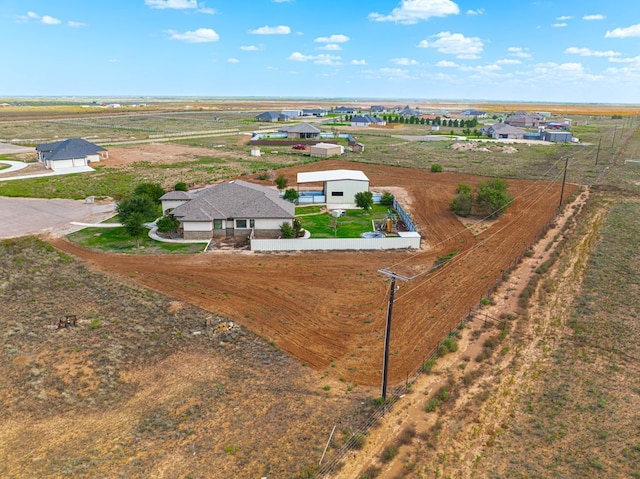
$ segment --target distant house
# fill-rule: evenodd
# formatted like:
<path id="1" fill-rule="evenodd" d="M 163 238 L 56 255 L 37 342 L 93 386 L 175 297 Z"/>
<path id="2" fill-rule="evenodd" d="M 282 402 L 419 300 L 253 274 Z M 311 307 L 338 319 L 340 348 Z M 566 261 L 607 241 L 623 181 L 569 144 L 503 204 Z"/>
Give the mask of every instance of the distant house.
<path id="1" fill-rule="evenodd" d="M 355 114 L 358 110 L 359 109 L 352 107 L 340 106 L 333 109 L 334 114 L 335 113 L 342 114 Z"/>
<path id="2" fill-rule="evenodd" d="M 315 126 L 304 122 L 297 125 L 284 127 L 279 129 L 279 133 L 286 133 L 287 138 L 294 139 L 319 139 L 321 131 Z"/>
<path id="3" fill-rule="evenodd" d="M 266 111 L 256 116 L 255 119 L 259 121 L 266 122 L 270 122 L 287 121 L 288 117 L 277 111 Z"/>
<path id="4" fill-rule="evenodd" d="M 315 108 L 311 109 L 304 109 L 302 110 L 303 116 L 323 117 L 327 115 L 327 110 L 318 108 Z"/>
<path id="5" fill-rule="evenodd" d="M 353 153 L 360 153 L 364 152 L 365 146 L 363 143 L 359 143 L 355 142 L 350 144 Z"/>
<path id="6" fill-rule="evenodd" d="M 504 121 L 505 124 L 520 128 L 536 128 L 547 120 L 541 115 L 536 113 L 531 114 L 524 112 L 519 112 L 506 118 Z"/>
<path id="7" fill-rule="evenodd" d="M 465 116 L 481 118 L 485 118 L 488 116 L 487 112 L 475 110 L 476 109 L 469 109 L 462 112 L 461 111 L 461 116 Z"/>
<path id="8" fill-rule="evenodd" d="M 338 156 L 344 153 L 344 146 L 328 143 L 322 143 L 322 142 L 315 145 L 310 146 L 309 151 L 311 157 L 328 158 L 334 156 Z"/>
<path id="9" fill-rule="evenodd" d="M 481 130 L 483 136 L 488 136 L 495 139 L 523 139 L 527 133 L 525 130 L 503 123 L 497 123 Z"/>
<path id="10" fill-rule="evenodd" d="M 281 112 L 282 115 L 289 118 L 295 118 L 303 116 L 303 110 L 299 109 L 283 109 Z"/>
<path id="11" fill-rule="evenodd" d="M 386 107 L 383 105 L 372 105 L 370 108 L 371 113 L 383 113 L 386 111 Z"/>
<path id="12" fill-rule="evenodd" d="M 357 115 L 352 118 L 349 125 L 356 127 L 383 126 L 386 126 L 386 121 L 380 118 L 372 116 L 368 114 L 361 115 Z"/>
<path id="13" fill-rule="evenodd" d="M 364 192 L 369 191 L 369 179 L 362 171 L 354 170 L 329 170 L 325 171 L 303 172 L 297 174 L 297 185 L 313 183 L 323 183 L 323 193 L 326 198 L 327 207 L 340 208 L 347 208 L 355 206 L 355 195 L 360 192 Z"/>
<path id="14" fill-rule="evenodd" d="M 161 197 L 163 213 L 169 213 L 180 222 L 180 229 L 184 239 L 209 239 L 214 237 L 237 236 L 249 236 L 253 230 L 255 237 L 280 237 L 280 226 L 284 223 L 292 224 L 295 213 L 295 205 L 280 198 L 279 192 L 274 189 L 239 180 L 228 182 L 220 183 L 196 192 L 171 191 Z"/>
<path id="15" fill-rule="evenodd" d="M 54 170 L 65 168 L 73 168 L 86 167 L 91 163 L 100 161 L 108 158 L 108 152 L 106 149 L 80 138 L 73 138 L 62 141 L 41 144 L 36 147 L 39 162 L 43 162 L 46 168 Z"/>

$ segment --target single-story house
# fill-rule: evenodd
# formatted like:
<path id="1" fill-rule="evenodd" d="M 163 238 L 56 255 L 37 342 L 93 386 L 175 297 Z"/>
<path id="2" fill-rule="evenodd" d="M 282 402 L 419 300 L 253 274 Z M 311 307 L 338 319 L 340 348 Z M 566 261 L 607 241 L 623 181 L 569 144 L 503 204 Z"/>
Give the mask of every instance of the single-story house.
<path id="1" fill-rule="evenodd" d="M 312 183 L 323 183 L 323 192 L 326 198 L 327 207 L 332 208 L 353 208 L 355 205 L 355 195 L 360 192 L 364 192 L 369 191 L 369 179 L 362 171 L 354 170 L 329 170 L 325 171 L 303 172 L 297 174 L 297 181 L 298 185 Z"/>
<path id="2" fill-rule="evenodd" d="M 294 139 L 319 139 L 320 137 L 321 130 L 309 123 L 304 122 L 297 125 L 291 126 L 287 126 L 279 129 L 279 133 L 287 133 L 287 138 Z"/>
<path id="3" fill-rule="evenodd" d="M 214 185 L 196 192 L 171 191 L 160 197 L 163 213 L 169 213 L 180 222 L 180 230 L 185 239 L 209 239 L 214 237 L 237 236 L 249 236 L 253 230 L 255 236 L 264 238 L 281 236 L 280 227 L 284 222 L 292 225 L 295 214 L 295 204 L 281 199 L 278 190 L 239 180 L 234 180 Z"/>
<path id="4" fill-rule="evenodd" d="M 506 118 L 504 121 L 505 124 L 510 125 L 514 127 L 525 128 L 536 128 L 546 121 L 544 117 L 536 113 L 532 114 L 527 113 L 523 112 L 519 112 Z"/>
<path id="5" fill-rule="evenodd" d="M 282 115 L 289 118 L 295 118 L 303 116 L 303 110 L 299 109 L 283 109 L 281 112 Z"/>
<path id="6" fill-rule="evenodd" d="M 481 132 L 483 136 L 488 136 L 495 139 L 523 139 L 527 131 L 504 123 L 498 123 L 482 129 Z"/>
<path id="7" fill-rule="evenodd" d="M 542 137 L 543 141 L 554 142 L 573 142 L 573 136 L 571 132 L 558 130 L 559 131 L 547 131 L 549 130 L 543 132 Z"/>
<path id="8" fill-rule="evenodd" d="M 287 121 L 288 117 L 277 111 L 266 111 L 256 116 L 255 119 L 259 121 L 266 122 L 270 122 Z"/>
<path id="9" fill-rule="evenodd" d="M 312 109 L 303 109 L 302 111 L 304 116 L 324 117 L 328 113 L 326 109 L 314 108 L 310 108 Z"/>
<path id="10" fill-rule="evenodd" d="M 334 156 L 338 156 L 344 153 L 344 146 L 328 143 L 324 143 L 322 142 L 315 145 L 310 146 L 309 151 L 311 157 L 328 158 Z"/>
<path id="11" fill-rule="evenodd" d="M 350 125 L 356 127 L 382 126 L 386 126 L 386 121 L 380 118 L 366 114 L 354 116 L 351 120 Z"/>
<path id="12" fill-rule="evenodd" d="M 473 109 L 467 109 L 469 110 L 462 111 L 460 115 L 463 116 L 475 117 L 480 118 L 485 118 L 489 115 L 486 112 Z"/>
<path id="13" fill-rule="evenodd" d="M 92 143 L 81 138 L 72 138 L 62 141 L 41 144 L 36 147 L 39 162 L 43 162 L 46 168 L 52 169 L 84 167 L 93 162 L 98 162 L 109 157 L 106 149 Z"/>
<path id="14" fill-rule="evenodd" d="M 383 113 L 386 111 L 386 107 L 383 105 L 373 105 L 370 107 L 370 111 L 373 113 Z"/>
<path id="15" fill-rule="evenodd" d="M 342 114 L 355 114 L 358 110 L 359 109 L 352 107 L 340 106 L 333 109 L 334 114 L 335 113 Z"/>

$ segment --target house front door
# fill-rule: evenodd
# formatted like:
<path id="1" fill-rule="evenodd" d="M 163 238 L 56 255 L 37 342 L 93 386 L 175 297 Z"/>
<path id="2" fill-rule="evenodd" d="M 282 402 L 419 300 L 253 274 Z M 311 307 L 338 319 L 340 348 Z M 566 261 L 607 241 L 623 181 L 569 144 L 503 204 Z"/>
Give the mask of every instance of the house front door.
<path id="1" fill-rule="evenodd" d="M 226 223 L 226 236 L 229 237 L 233 237 L 235 232 L 234 226 L 235 222 L 233 218 L 227 218 Z"/>

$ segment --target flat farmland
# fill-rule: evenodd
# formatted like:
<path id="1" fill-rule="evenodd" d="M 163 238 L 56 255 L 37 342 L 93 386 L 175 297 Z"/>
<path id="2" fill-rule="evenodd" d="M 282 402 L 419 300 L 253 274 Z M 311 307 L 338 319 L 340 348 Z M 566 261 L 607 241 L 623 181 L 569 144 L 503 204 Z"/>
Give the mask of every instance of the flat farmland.
<path id="1" fill-rule="evenodd" d="M 377 271 L 386 267 L 415 279 L 401 285 L 396 295 L 390 365 L 390 382 L 398 383 L 417 370 L 424 359 L 488 292 L 523 254 L 554 216 L 560 195 L 559 182 L 508 180 L 509 191 L 516 200 L 502 217 L 476 236 L 449 211 L 449 204 L 459 183 L 477 184 L 483 177 L 447 173 L 435 174 L 423 170 L 377 165 L 358 164 L 370 179 L 372 189 L 401 188 L 405 191 L 408 209 L 419 227 L 428 247 L 419 252 L 366 252 L 265 254 L 203 254 L 187 257 L 110 255 L 87 251 L 61 239 L 50 239 L 55 247 L 84 259 L 103 270 L 124 276 L 145 286 L 237 321 L 295 358 L 340 380 L 365 385 L 378 385 L 380 378 L 383 335 L 389 281 Z M 352 163 L 331 160 L 308 165 L 301 165 L 280 170 L 293 185 L 297 172 L 325 169 L 355 168 Z M 434 273 L 428 273 L 437 257 L 456 252 L 453 260 Z M 578 186 L 566 185 L 565 198 L 576 191 Z"/>

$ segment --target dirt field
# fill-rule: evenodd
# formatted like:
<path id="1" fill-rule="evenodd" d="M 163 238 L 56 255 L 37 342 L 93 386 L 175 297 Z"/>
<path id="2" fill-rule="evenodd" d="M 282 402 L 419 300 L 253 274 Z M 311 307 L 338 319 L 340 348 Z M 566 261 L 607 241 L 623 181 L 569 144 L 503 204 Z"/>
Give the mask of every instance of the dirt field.
<path id="1" fill-rule="evenodd" d="M 449 211 L 449 204 L 459 183 L 475 184 L 483 178 L 464 175 L 427 172 L 386 166 L 357 164 L 370 178 L 372 188 L 382 189 L 386 186 L 404 187 L 411 199 L 411 212 L 431 248 L 428 252 L 414 253 L 403 252 L 271 254 L 210 254 L 185 257 L 106 255 L 89 252 L 60 239 L 51 239 L 53 246 L 85 259 L 103 269 L 131 278 L 143 285 L 237 321 L 306 364 L 349 382 L 371 385 L 379 383 L 388 282 L 377 269 L 389 268 L 400 274 L 416 277 L 397 291 L 391 347 L 390 379 L 397 384 L 415 371 L 442 338 L 470 312 L 523 253 L 553 217 L 559 199 L 560 184 L 509 180 L 509 191 L 517 199 L 505 215 L 476 237 Z M 322 169 L 355 168 L 353 163 L 328 161 L 282 170 L 293 185 L 296 172 Z M 437 257 L 458 251 L 453 261 L 431 275 L 426 274 Z M 571 195 L 578 187 L 568 185 L 564 195 Z"/>

